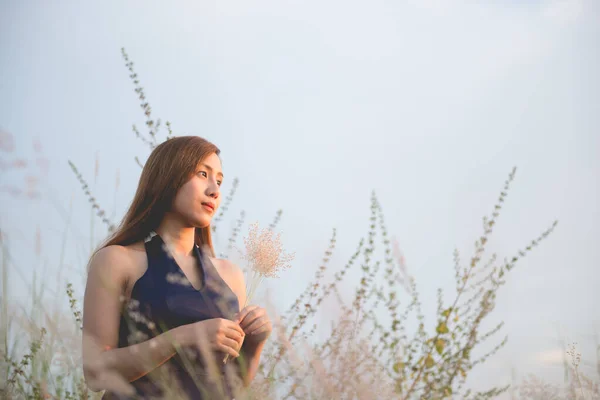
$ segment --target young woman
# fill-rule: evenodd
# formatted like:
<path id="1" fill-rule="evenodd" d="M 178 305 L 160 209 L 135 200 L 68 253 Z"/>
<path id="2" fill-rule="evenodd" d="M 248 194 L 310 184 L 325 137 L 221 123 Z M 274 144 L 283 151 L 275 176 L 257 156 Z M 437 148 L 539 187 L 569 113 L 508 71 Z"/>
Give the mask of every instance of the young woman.
<path id="1" fill-rule="evenodd" d="M 136 392 L 135 398 L 175 398 L 174 392 L 188 399 L 232 399 L 240 387 L 247 386 L 256 374 L 263 346 L 272 330 L 272 324 L 264 309 L 256 306 L 240 307 L 246 300 L 244 277 L 240 269 L 230 261 L 215 258 L 211 237 L 211 222 L 221 202 L 220 188 L 223 178 L 218 147 L 200 137 L 188 136 L 172 138 L 156 147 L 145 164 L 133 201 L 121 225 L 108 240 L 91 258 L 84 301 L 83 322 L 84 345 L 83 349 L 84 375 L 88 386 L 95 391 L 108 389 L 104 398 L 124 398 L 111 389 L 110 376 L 127 380 Z"/>

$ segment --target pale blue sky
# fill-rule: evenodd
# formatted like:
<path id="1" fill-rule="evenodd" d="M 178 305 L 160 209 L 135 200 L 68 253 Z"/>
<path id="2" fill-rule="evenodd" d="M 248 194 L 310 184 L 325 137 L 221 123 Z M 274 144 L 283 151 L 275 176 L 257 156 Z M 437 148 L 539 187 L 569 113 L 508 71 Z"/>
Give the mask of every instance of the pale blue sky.
<path id="1" fill-rule="evenodd" d="M 56 267 L 69 209 L 73 220 L 65 261 L 80 284 L 90 240 L 90 211 L 66 160 L 72 160 L 92 183 L 96 155 L 99 159 L 99 177 L 94 191 L 103 206 L 121 217 L 133 194 L 140 170 L 133 157 L 145 158 L 149 150 L 131 133 L 132 122 L 143 128 L 142 114 L 119 49 L 125 46 L 134 62 L 156 116 L 172 122 L 175 133 L 203 135 L 221 148 L 225 175 L 240 178 L 240 187 L 224 229 L 245 209 L 248 220 L 268 224 L 279 207 L 285 210 L 281 227 L 287 248 L 298 255 L 292 269 L 270 285 L 281 304 L 288 305 L 317 266 L 333 227 L 338 228 L 338 248 L 334 261 L 344 263 L 368 228 L 370 190 L 376 190 L 387 216 L 388 230 L 399 240 L 412 274 L 418 279 L 427 312 L 434 312 L 436 287 L 453 287 L 452 251 L 455 245 L 467 254 L 479 232 L 481 217 L 489 213 L 506 177 L 514 164 L 520 169 L 491 246 L 503 256 L 509 256 L 558 218 L 559 229 L 511 274 L 492 319 L 505 321 L 510 345 L 481 371 L 481 383 L 505 383 L 514 364 L 520 373 L 532 371 L 561 378 L 560 367 L 535 361 L 539 353 L 556 349 L 554 322 L 583 345 L 600 327 L 595 290 L 600 284 L 597 211 L 600 137 L 600 4 L 594 0 L 489 1 L 476 6 L 464 1 L 338 1 L 192 1 L 153 2 L 0 1 L 0 128 L 15 137 L 14 153 L 0 152 L 4 163 L 19 158 L 36 160 L 32 142 L 38 139 L 50 167 L 42 173 L 34 166 L 0 171 L 1 226 L 9 235 L 19 262 L 12 274 L 15 292 L 40 264 L 32 254 L 36 224 L 41 225 L 43 257 L 50 271 Z M 26 176 L 39 177 L 40 200 L 10 196 L 5 189 L 26 186 Z M 116 171 L 120 171 L 120 191 L 114 193 Z M 96 239 L 103 233 L 97 220 Z M 593 351 L 583 355 L 595 362 Z"/>

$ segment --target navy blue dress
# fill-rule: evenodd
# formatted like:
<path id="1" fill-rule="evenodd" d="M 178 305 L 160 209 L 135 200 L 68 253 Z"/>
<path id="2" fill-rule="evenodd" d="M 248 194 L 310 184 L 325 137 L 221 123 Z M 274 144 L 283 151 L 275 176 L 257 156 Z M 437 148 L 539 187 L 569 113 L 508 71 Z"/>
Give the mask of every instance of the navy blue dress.
<path id="1" fill-rule="evenodd" d="M 169 252 L 160 236 L 155 234 L 144 242 L 148 261 L 147 271 L 134 285 L 128 305 L 121 316 L 118 347 L 123 347 L 142 342 L 178 326 L 214 318 L 224 318 L 232 320 L 239 309 L 238 298 L 220 276 L 209 258 L 203 255 L 199 247 L 194 245 L 194 251 L 198 264 L 202 270 L 202 287 L 198 289 L 194 288 Z M 175 398 L 171 390 L 186 399 L 233 399 L 235 388 L 241 387 L 240 368 L 237 361 L 230 358 L 226 365 L 222 362 L 224 353 L 212 354 L 212 361 L 207 361 L 198 350 L 184 349 L 185 355 L 178 354 L 146 375 L 132 382 L 137 394 L 135 399 L 164 398 Z M 124 399 L 125 397 L 106 392 L 103 399 Z M 165 387 L 154 382 L 169 382 Z M 208 362 L 212 362 L 213 367 L 212 372 L 208 366 Z"/>

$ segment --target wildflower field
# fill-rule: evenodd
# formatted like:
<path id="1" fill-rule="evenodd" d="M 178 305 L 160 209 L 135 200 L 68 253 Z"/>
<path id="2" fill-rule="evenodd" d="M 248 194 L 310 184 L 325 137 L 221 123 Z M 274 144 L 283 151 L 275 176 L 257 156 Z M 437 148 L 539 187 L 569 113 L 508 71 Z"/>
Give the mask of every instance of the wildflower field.
<path id="1" fill-rule="evenodd" d="M 370 219 L 363 222 L 370 228 L 357 243 L 353 254 L 337 254 L 346 260 L 340 264 L 332 263 L 338 232 L 334 229 L 322 250 L 322 260 L 311 280 L 296 283 L 302 288 L 292 305 L 283 306 L 266 295 L 259 296 L 262 278 L 276 281 L 289 268 L 294 268 L 293 256 L 287 253 L 277 235 L 280 220 L 285 217 L 285 209 L 276 212 L 270 224 L 249 225 L 244 212 L 234 219 L 233 229 L 227 234 L 223 221 L 235 203 L 238 180 L 234 181 L 213 224 L 214 235 L 227 238 L 216 252 L 226 256 L 240 250 L 250 298 L 264 302 L 274 322 L 274 331 L 263 352 L 259 374 L 243 398 L 255 399 L 492 399 L 502 395 L 517 399 L 600 399 L 600 358 L 596 375 L 582 372 L 580 368 L 581 355 L 575 343 L 565 350 L 565 385 L 550 384 L 533 375 L 506 386 L 473 391 L 469 383 L 471 373 L 501 350 L 508 339 L 503 333 L 503 324 L 494 314 L 495 305 L 503 299 L 497 292 L 511 277 L 511 272 L 532 252 L 543 252 L 546 242 L 561 225 L 549 219 L 547 226 L 540 226 L 538 235 L 507 254 L 494 254 L 487 249 L 513 185 L 518 184 L 516 168 L 507 172 L 505 182 L 499 182 L 499 192 L 487 215 L 472 217 L 481 220 L 481 230 L 469 255 L 456 251 L 449 265 L 454 267 L 455 290 L 449 293 L 438 290 L 436 313 L 423 309 L 419 283 L 411 274 L 398 243 L 389 234 L 382 203 L 375 191 L 370 196 Z M 44 280 L 31 283 L 27 309 L 22 307 L 10 296 L 17 260 L 11 246 L 11 232 L 0 231 L 2 282 L 0 333 L 0 398 L 12 399 L 94 399 L 103 395 L 88 390 L 83 379 L 81 352 L 82 293 L 74 289 L 72 274 L 64 274 L 56 284 Z M 144 129 L 133 126 L 133 132 L 149 149 L 177 134 L 169 122 L 163 123 L 155 117 L 132 61 L 123 48 L 122 56 L 145 118 Z M 74 175 L 64 178 L 78 180 L 91 210 L 90 225 L 101 224 L 106 234 L 115 229 L 120 220 L 97 200 L 89 177 L 83 175 L 75 163 L 69 162 Z M 98 370 L 116 390 L 127 390 L 127 384 L 98 365 Z M 319 323 L 326 312 L 333 322 L 326 326 Z M 94 248 L 102 238 L 95 238 L 89 247 Z M 36 196 L 36 190 L 29 188 L 30 196 Z M 274 267 L 260 270 L 265 264 Z"/>

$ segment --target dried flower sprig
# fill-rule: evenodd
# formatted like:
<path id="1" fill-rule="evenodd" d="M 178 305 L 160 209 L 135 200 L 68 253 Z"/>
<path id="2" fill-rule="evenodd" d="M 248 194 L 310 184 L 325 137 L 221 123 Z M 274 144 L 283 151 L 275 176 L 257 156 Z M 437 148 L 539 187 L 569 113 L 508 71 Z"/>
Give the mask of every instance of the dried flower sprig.
<path id="1" fill-rule="evenodd" d="M 101 208 L 96 199 L 92 194 L 90 190 L 89 186 L 73 162 L 69 161 L 69 165 L 80 183 L 85 194 L 88 198 L 88 200 L 91 204 L 93 209 L 97 210 L 96 214 L 108 228 L 108 232 L 113 232 L 116 228 L 114 224 L 110 221 L 106 215 L 106 212 Z"/>
<path id="2" fill-rule="evenodd" d="M 68 282 L 66 292 L 69 299 L 70 308 L 79 329 L 82 330 L 82 314 L 81 310 L 77 307 L 77 299 L 75 298 L 74 291 L 72 283 Z"/>
<path id="3" fill-rule="evenodd" d="M 274 238 L 272 230 L 268 228 L 260 230 L 257 222 L 251 225 L 248 237 L 244 239 L 245 247 L 246 251 L 243 257 L 249 264 L 253 272 L 261 278 L 266 277 L 277 277 L 278 272 L 290 267 L 290 263 L 294 258 L 295 254 L 284 254 L 283 247 L 281 241 L 281 234 L 277 234 Z M 254 293 L 250 291 L 247 293 Z"/>
<path id="4" fill-rule="evenodd" d="M 241 306 L 242 310 L 250 302 L 263 279 L 267 277 L 278 277 L 278 273 L 290 267 L 290 263 L 295 257 L 295 253 L 287 254 L 284 252 L 280 233 L 275 236 L 273 230 L 269 228 L 259 229 L 259 224 L 256 222 L 250 226 L 248 236 L 244 238 L 245 250 L 241 258 L 247 261 L 252 275 L 246 282 L 246 299 L 245 304 Z M 228 354 L 224 359 L 225 363 L 229 358 Z"/>
<path id="5" fill-rule="evenodd" d="M 152 117 L 152 111 L 151 107 L 146 99 L 146 95 L 144 89 L 141 85 L 138 75 L 133 68 L 134 64 L 131 60 L 123 47 L 121 51 L 122 56 L 130 73 L 129 77 L 133 82 L 135 86 L 135 90 L 141 103 L 140 105 L 143 110 L 146 117 L 146 125 L 148 129 L 148 133 L 150 140 L 141 135 L 136 126 L 133 124 L 133 130 L 137 137 L 147 144 L 151 149 L 155 148 L 158 143 L 156 136 L 160 128 L 161 123 L 161 119 L 154 120 Z"/>

